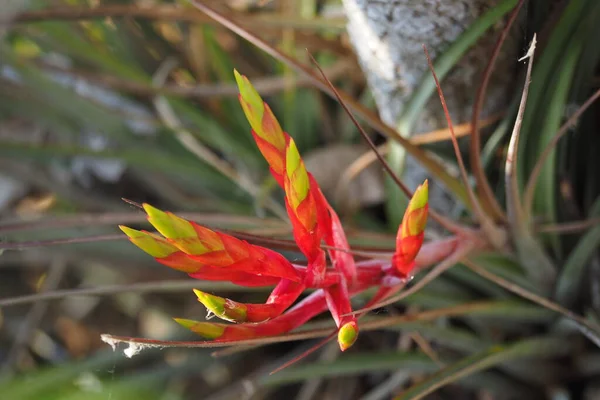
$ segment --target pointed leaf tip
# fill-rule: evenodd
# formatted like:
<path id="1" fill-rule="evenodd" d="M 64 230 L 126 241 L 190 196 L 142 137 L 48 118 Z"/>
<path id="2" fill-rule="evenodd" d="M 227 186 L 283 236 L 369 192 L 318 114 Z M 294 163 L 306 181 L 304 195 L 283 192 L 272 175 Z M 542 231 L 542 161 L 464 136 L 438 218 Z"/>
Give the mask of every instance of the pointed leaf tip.
<path id="1" fill-rule="evenodd" d="M 356 341 L 358 337 L 358 328 L 357 323 L 353 321 L 345 324 L 339 329 L 338 334 L 338 343 L 340 347 L 341 351 L 344 351 L 351 347 Z"/>
<path id="2" fill-rule="evenodd" d="M 424 207 L 428 202 L 428 180 L 426 179 L 423 184 L 418 187 L 415 191 L 413 196 L 410 202 L 409 208 L 414 210 L 415 209 Z"/>
<path id="3" fill-rule="evenodd" d="M 261 123 L 264 112 L 264 104 L 262 98 L 245 75 L 240 74 L 237 70 L 234 70 L 234 75 L 240 94 L 240 102 L 248 120 L 255 131 L 261 131 Z"/>
<path id="4" fill-rule="evenodd" d="M 245 322 L 247 315 L 246 307 L 242 304 L 217 296 L 194 289 L 194 292 L 198 298 L 198 299 L 207 309 L 218 317 L 225 320 L 233 322 Z"/>
<path id="5" fill-rule="evenodd" d="M 225 326 L 219 324 L 215 324 L 206 322 L 201 322 L 193 320 L 178 318 L 174 318 L 175 322 L 201 336 L 208 340 L 212 340 L 216 339 L 220 337 L 224 334 L 225 330 Z"/>
<path id="6" fill-rule="evenodd" d="M 399 232 L 400 236 L 397 239 L 405 239 L 411 236 L 421 235 L 425 231 L 428 215 L 428 181 L 426 180 L 423 184 L 418 187 L 410 201 L 405 213 Z"/>
<path id="7" fill-rule="evenodd" d="M 185 319 L 179 318 L 173 318 L 173 320 L 183 327 L 190 329 L 199 322 L 194 320 Z"/>
<path id="8" fill-rule="evenodd" d="M 119 227 L 129 238 L 131 242 L 151 256 L 157 258 L 164 258 L 178 251 L 178 249 L 163 238 L 144 231 L 140 231 L 121 225 Z"/>
<path id="9" fill-rule="evenodd" d="M 130 238 L 132 239 L 134 238 L 138 238 L 144 236 L 143 232 L 128 227 L 123 225 L 118 225 L 119 229 L 124 233 Z"/>
<path id="10" fill-rule="evenodd" d="M 190 222 L 179 217 L 169 212 L 165 212 L 146 203 L 145 202 L 142 206 L 148 215 L 148 220 L 162 235 L 170 239 L 174 239 L 196 237 L 197 235 L 193 227 Z"/>

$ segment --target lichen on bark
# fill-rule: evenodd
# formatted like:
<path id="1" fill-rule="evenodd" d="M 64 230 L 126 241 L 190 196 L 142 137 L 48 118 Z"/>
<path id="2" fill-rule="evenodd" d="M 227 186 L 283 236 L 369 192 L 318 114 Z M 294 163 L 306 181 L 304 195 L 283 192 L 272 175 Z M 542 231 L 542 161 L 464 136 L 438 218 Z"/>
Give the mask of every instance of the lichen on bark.
<path id="1" fill-rule="evenodd" d="M 342 0 L 348 20 L 347 30 L 383 121 L 392 126 L 396 125 L 404 106 L 424 74 L 429 73 L 422 46 L 426 45 L 430 54 L 434 60 L 474 21 L 488 10 L 498 4 L 498 0 Z M 481 77 L 503 24 L 499 24 L 487 32 L 462 58 L 441 83 L 454 124 L 470 121 L 473 103 Z M 508 38 L 497 61 L 487 92 L 482 117 L 488 116 L 506 107 L 516 72 L 518 53 L 522 36 L 518 34 L 518 27 Z M 399 132 L 407 136 L 445 127 L 446 122 L 438 97 L 434 94 L 426 105 L 411 132 Z M 426 172 L 408 156 L 403 179 L 413 187 L 427 177 Z M 439 187 L 433 186 L 431 192 L 433 207 L 441 207 L 441 211 L 448 211 L 448 198 Z"/>

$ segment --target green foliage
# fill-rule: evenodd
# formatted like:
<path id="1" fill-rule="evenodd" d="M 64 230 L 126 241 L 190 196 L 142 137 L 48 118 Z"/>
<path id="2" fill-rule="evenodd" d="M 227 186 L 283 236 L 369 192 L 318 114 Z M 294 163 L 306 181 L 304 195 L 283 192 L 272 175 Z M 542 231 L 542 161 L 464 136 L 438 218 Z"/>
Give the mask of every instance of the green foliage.
<path id="1" fill-rule="evenodd" d="M 1 300 L 38 290 L 39 270 L 64 257 L 70 267 L 61 287 L 113 287 L 102 297 L 72 297 L 46 304 L 52 312 L 32 330 L 68 355 L 59 320 L 78 321 L 86 330 L 82 336 L 95 338 L 104 331 L 141 335 L 149 332 L 140 327 L 150 325 L 158 338 L 174 335 L 158 333 L 162 315 L 186 314 L 195 319 L 205 310 L 183 300 L 194 296 L 177 294 L 147 295 L 127 287 L 138 281 L 169 282 L 175 277 L 114 238 L 117 224 L 128 223 L 147 230 L 143 217 L 118 198 L 149 201 L 172 211 L 190 211 L 204 225 L 280 239 L 291 238 L 281 199 L 271 184 L 264 161 L 254 145 L 238 102 L 232 68 L 249 75 L 304 155 L 317 148 L 358 139 L 339 106 L 280 63 L 186 5 L 162 1 L 149 7 L 167 18 L 123 12 L 108 16 L 65 18 L 50 14 L 37 19 L 27 14 L 10 26 L 0 45 L 0 132 L 0 161 L 1 173 L 27 185 L 26 193 L 1 212 L 12 220 L 0 223 L 0 237 L 5 248 L 18 241 L 33 251 L 5 252 L 0 257 Z M 531 272 L 535 255 L 522 250 L 524 243 L 509 234 L 506 247 L 473 254 L 391 309 L 366 316 L 365 325 L 380 324 L 376 332 L 365 332 L 355 351 L 333 359 L 323 354 L 270 376 L 268 372 L 308 347 L 298 344 L 245 350 L 250 353 L 212 360 L 203 350 L 189 349 L 181 364 L 167 352 L 144 352 L 131 362 L 118 353 L 93 355 L 103 344 L 90 345 L 84 353 L 86 360 L 61 363 L 32 345 L 25 348 L 26 361 L 11 366 L 20 373 L 0 384 L 0 397 L 14 399 L 130 399 L 176 399 L 213 393 L 221 398 L 239 398 L 249 384 L 268 398 L 280 398 L 285 386 L 319 380 L 340 381 L 346 377 L 368 377 L 369 390 L 386 390 L 402 399 L 416 399 L 439 389 L 441 398 L 455 398 L 475 390 L 532 398 L 551 385 L 567 391 L 574 378 L 586 389 L 600 378 L 600 351 L 592 342 L 597 336 L 599 318 L 600 233 L 596 218 L 600 217 L 597 103 L 579 118 L 545 160 L 535 187 L 528 190 L 529 178 L 545 147 L 574 111 L 597 89 L 597 69 L 600 58 L 600 3 L 595 0 L 568 1 L 563 9 L 549 9 L 546 0 L 529 1 L 527 16 L 540 36 L 517 154 L 517 177 L 521 194 L 534 193 L 531 210 L 525 200 L 523 228 L 535 248 L 557 268 L 557 278 L 547 293 Z M 343 19 L 326 17 L 318 1 L 304 0 L 298 4 L 303 16 L 275 4 L 236 12 L 232 18 L 296 59 L 304 59 L 304 46 L 322 62 L 335 85 L 361 98 L 369 97 L 363 80 L 356 77 L 359 67 L 344 46 Z M 397 227 L 406 205 L 404 194 L 388 185 L 385 213 L 362 208 L 345 220 L 353 249 L 386 251 L 393 247 L 394 238 L 374 228 Z M 505 202 L 504 168 L 506 149 L 521 93 L 518 89 L 503 118 L 483 140 L 483 165 L 500 204 Z M 506 0 L 485 14 L 434 61 L 441 79 L 490 26 L 502 23 L 518 1 Z M 80 183 L 72 166 L 83 158 L 121 163 L 126 169 L 117 179 L 104 180 L 94 174 L 91 183 Z M 435 89 L 432 77 L 426 75 L 406 108 L 397 128 L 407 134 Z M 8 334 L 0 340 L 0 358 L 11 350 L 16 332 L 28 309 L 1 308 L 0 323 Z M 260 290 L 226 286 L 217 289 L 240 292 L 248 302 L 264 302 L 265 292 Z M 43 209 L 44 219 L 21 204 L 46 194 L 54 201 Z M 542 225 L 579 221 L 583 227 L 567 235 Z M 401 168 L 405 151 L 396 143 L 388 156 L 393 168 Z M 291 261 L 300 258 L 299 251 L 274 242 L 263 244 L 281 250 Z M 52 239 L 97 237 L 94 241 L 53 246 Z M 96 393 L 76 383 L 84 378 L 102 385 Z M 426 148 L 447 160 L 449 151 L 442 145 Z M 105 143 L 99 147 L 90 146 L 89 135 L 101 135 Z M 459 200 L 466 202 L 464 187 L 450 185 Z M 21 132 L 10 124 L 17 120 L 35 127 Z M 157 287 L 145 291 L 176 292 L 183 286 Z M 85 8 L 88 2 L 66 0 L 62 6 Z M 120 6 L 136 6 L 136 2 L 110 2 L 116 11 Z M 208 292 L 218 287 L 201 281 L 197 287 Z M 470 210 L 459 218 L 471 224 L 475 219 Z M 18 213 L 35 222 L 13 221 Z M 394 321 L 398 313 L 410 315 L 412 319 Z M 325 326 L 318 321 L 306 326 L 306 330 Z M 499 228 L 508 232 L 504 221 L 496 221 Z M 367 297 L 355 299 L 357 310 Z M 291 85 L 285 79 L 301 81 L 302 85 Z M 81 299 L 91 300 L 87 312 Z M 472 262 L 492 276 L 479 273 Z M 425 279 L 424 271 L 412 284 Z M 392 381 L 380 381 L 381 372 Z"/>

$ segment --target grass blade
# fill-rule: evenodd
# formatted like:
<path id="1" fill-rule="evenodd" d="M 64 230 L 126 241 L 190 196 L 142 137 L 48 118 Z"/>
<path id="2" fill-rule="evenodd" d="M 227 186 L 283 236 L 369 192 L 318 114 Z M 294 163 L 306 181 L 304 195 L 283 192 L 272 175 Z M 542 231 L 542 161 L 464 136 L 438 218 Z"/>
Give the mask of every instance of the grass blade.
<path id="1" fill-rule="evenodd" d="M 556 312 L 564 316 L 573 322 L 579 331 L 598 347 L 600 347 L 600 335 L 599 328 L 595 326 L 583 317 L 553 302 L 526 290 L 521 287 L 487 271 L 469 260 L 465 260 L 465 265 L 478 274 L 506 289 L 545 308 Z"/>
<path id="2" fill-rule="evenodd" d="M 527 73 L 518 112 L 511 137 L 506 158 L 505 171 L 506 201 L 509 227 L 513 237 L 513 242 L 523 266 L 527 269 L 529 275 L 537 285 L 540 291 L 545 294 L 549 293 L 553 284 L 556 272 L 551 260 L 532 236 L 527 222 L 528 218 L 524 211 L 519 192 L 517 172 L 517 163 L 520 135 L 528 97 L 536 42 L 535 34 L 525 58 L 528 59 Z"/>
<path id="3" fill-rule="evenodd" d="M 596 226 L 583 236 L 569 255 L 559 276 L 556 289 L 556 298 L 559 303 L 568 307 L 573 305 L 581 289 L 585 276 L 586 268 L 591 257 L 596 253 L 600 247 L 600 226 Z M 600 198 L 591 209 L 590 217 L 600 216 Z"/>
<path id="4" fill-rule="evenodd" d="M 494 346 L 485 351 L 475 354 L 449 366 L 438 373 L 413 386 L 396 397 L 395 400 L 413 400 L 420 399 L 446 385 L 473 374 L 473 373 L 496 366 L 505 362 L 527 357 L 538 356 L 552 356 L 568 354 L 570 348 L 562 338 L 543 337 L 533 339 L 525 340 L 512 344 L 506 345 Z"/>
<path id="5" fill-rule="evenodd" d="M 473 106 L 473 114 L 471 123 L 472 127 L 470 147 L 470 164 L 477 183 L 477 188 L 483 203 L 488 205 L 488 209 L 492 214 L 494 218 L 504 220 L 505 216 L 503 211 L 495 197 L 492 191 L 485 173 L 484 166 L 481 160 L 481 151 L 479 121 L 481 110 L 483 108 L 486 91 L 497 59 L 500 53 L 500 50 L 524 3 L 524 0 L 520 0 L 511 13 L 510 17 L 506 25 L 502 31 L 496 43 L 491 57 L 483 73 L 483 77 L 482 82 L 478 90 L 475 102 Z"/>
<path id="6" fill-rule="evenodd" d="M 505 233 L 496 228 L 493 222 L 484 212 L 475 194 L 470 186 L 467 173 L 454 130 L 452 121 L 448 110 L 443 92 L 429 54 L 425 46 L 423 46 L 427 61 L 437 89 L 451 135 L 452 143 L 454 148 L 455 156 L 457 160 L 462 180 L 466 190 L 473 212 L 488 240 L 493 246 L 499 249 L 505 246 L 506 239 Z"/>
<path id="7" fill-rule="evenodd" d="M 548 143 L 540 155 L 533 168 L 524 191 L 524 205 L 526 214 L 530 214 L 532 210 L 535 191 L 539 177 L 548 158 L 556 147 L 561 138 L 568 133 L 570 129 L 587 109 L 597 100 L 600 98 L 600 88 L 591 96 L 577 110 L 560 128 Z"/>

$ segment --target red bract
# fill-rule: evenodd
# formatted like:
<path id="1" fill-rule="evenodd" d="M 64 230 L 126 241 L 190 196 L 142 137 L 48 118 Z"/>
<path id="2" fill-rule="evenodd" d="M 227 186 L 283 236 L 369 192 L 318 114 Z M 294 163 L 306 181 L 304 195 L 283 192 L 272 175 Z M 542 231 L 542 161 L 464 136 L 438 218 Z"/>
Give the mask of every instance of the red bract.
<path id="1" fill-rule="evenodd" d="M 408 205 L 404 215 L 403 220 L 397 234 L 396 243 L 396 251 L 393 257 L 393 264 L 400 276 L 405 278 L 409 276 L 414 266 L 414 261 L 424 241 L 424 232 L 426 225 L 428 213 L 428 182 L 426 179 L 423 184 L 418 187 Z"/>
<path id="2" fill-rule="evenodd" d="M 415 258 L 422 244 L 428 209 L 427 181 L 417 189 L 410 202 L 397 236 L 396 250 L 391 261 L 379 261 L 355 262 L 339 218 L 324 196 L 313 176 L 307 171 L 293 139 L 283 131 L 273 113 L 247 79 L 236 71 L 235 75 L 240 91 L 240 103 L 251 126 L 254 139 L 269 165 L 271 173 L 284 191 L 286 209 L 291 222 L 295 241 L 307 260 L 307 266 L 293 264 L 276 252 L 215 231 L 144 204 L 150 222 L 162 236 L 125 227 L 120 227 L 133 243 L 165 265 L 187 273 L 195 279 L 228 281 L 243 286 L 276 286 L 264 304 L 244 304 L 195 289 L 198 299 L 213 315 L 235 324 L 225 324 L 178 319 L 179 323 L 209 340 L 231 341 L 282 334 L 298 327 L 328 308 L 338 328 L 338 342 L 342 351 L 352 346 L 358 336 L 358 321 L 352 313 L 351 296 L 374 286 L 381 287 L 370 304 L 388 297 L 409 278 L 415 265 Z M 318 290 L 297 304 L 292 306 L 307 287 Z M 321 242 L 327 245 L 331 268 L 326 265 L 327 258 Z"/>

